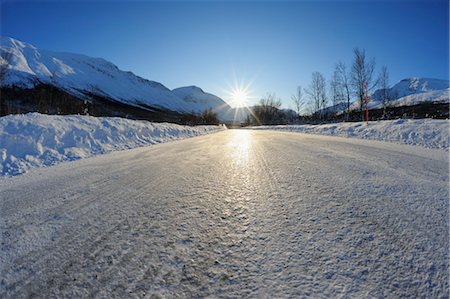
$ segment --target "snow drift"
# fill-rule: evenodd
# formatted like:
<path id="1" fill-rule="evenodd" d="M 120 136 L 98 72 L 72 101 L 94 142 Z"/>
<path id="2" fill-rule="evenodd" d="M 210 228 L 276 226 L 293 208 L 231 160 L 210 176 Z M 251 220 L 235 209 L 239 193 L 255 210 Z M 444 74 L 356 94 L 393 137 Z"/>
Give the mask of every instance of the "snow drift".
<path id="1" fill-rule="evenodd" d="M 411 120 L 397 119 L 399 120 L 369 122 L 369 125 L 360 122 L 356 123 L 340 123 L 316 125 L 290 125 L 268 126 L 251 127 L 250 129 L 259 130 L 275 130 L 295 132 L 324 135 L 345 137 L 366 139 L 384 141 L 413 145 L 436 149 L 443 149 L 448 151 L 449 147 L 449 120 L 443 120 L 425 119 Z"/>
<path id="2" fill-rule="evenodd" d="M 17 175 L 25 172 L 32 167 L 49 166 L 64 161 L 75 160 L 113 151 L 122 150 L 205 134 L 225 129 L 223 126 L 198 126 L 192 127 L 166 123 L 155 123 L 110 117 L 70 116 L 45 115 L 37 113 L 11 115 L 0 118 L 0 175 Z"/>

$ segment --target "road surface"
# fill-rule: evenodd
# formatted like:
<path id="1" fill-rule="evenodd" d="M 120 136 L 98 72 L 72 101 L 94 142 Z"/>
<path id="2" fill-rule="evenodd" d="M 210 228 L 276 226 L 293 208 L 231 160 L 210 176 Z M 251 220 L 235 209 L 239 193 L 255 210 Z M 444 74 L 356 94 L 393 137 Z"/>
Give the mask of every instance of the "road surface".
<path id="1" fill-rule="evenodd" d="M 448 152 L 379 142 L 269 131 L 230 130 L 204 136 L 105 155 L 34 170 L 23 176 L 0 179 L 1 229 L 0 298 L 37 297 L 41 298 L 60 297 L 148 298 L 169 297 L 354 297 L 448 297 Z"/>

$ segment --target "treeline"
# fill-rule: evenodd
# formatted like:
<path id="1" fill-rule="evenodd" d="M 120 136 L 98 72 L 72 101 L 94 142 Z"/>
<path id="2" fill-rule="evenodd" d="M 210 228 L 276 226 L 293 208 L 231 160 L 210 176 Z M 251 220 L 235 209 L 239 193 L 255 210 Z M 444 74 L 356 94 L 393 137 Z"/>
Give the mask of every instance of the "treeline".
<path id="1" fill-rule="evenodd" d="M 200 113 L 190 112 L 192 113 L 184 114 L 181 118 L 181 122 L 182 124 L 191 125 L 217 125 L 220 123 L 216 113 L 210 108 L 209 108 Z"/>
<path id="2" fill-rule="evenodd" d="M 0 87 L 0 116 L 23 113 L 36 112 L 47 114 L 65 115 L 72 114 L 99 116 L 113 116 L 159 122 L 168 122 L 191 125 L 210 124 L 219 124 L 218 118 L 216 113 L 210 109 L 197 113 L 182 114 L 174 111 L 160 109 L 143 105 L 139 107 L 125 104 L 95 93 L 85 91 L 83 98 L 72 95 L 56 87 L 46 84 L 39 84 L 32 88 L 26 89 L 18 87 Z"/>
<path id="3" fill-rule="evenodd" d="M 251 112 L 248 116 L 246 122 L 245 120 L 245 125 L 253 124 L 254 125 L 271 125 L 291 123 L 296 120 L 296 115 L 290 110 L 282 110 L 281 107 L 282 103 L 280 99 L 276 97 L 275 93 L 268 93 L 265 97 L 261 98 L 257 105 L 255 105 L 251 108 Z"/>
<path id="4" fill-rule="evenodd" d="M 40 84 L 33 88 L 25 89 L 13 86 L 14 87 L 1 87 L 0 108 L 0 116 L 11 114 L 15 114 L 31 112 L 37 112 L 45 114 L 83 114 L 81 115 L 88 114 L 89 110 L 93 111 L 92 104 L 84 100 L 82 100 L 58 89 L 50 85 Z"/>
<path id="5" fill-rule="evenodd" d="M 312 73 L 309 85 L 305 88 L 298 86 L 296 92 L 291 98 L 295 112 L 295 117 L 281 110 L 281 100 L 276 98 L 274 93 L 269 93 L 260 100 L 258 104 L 252 107 L 252 118 L 246 122 L 256 125 L 261 124 L 281 124 L 295 121 L 308 122 L 363 120 L 366 107 L 366 98 L 376 87 L 383 89 L 381 93 L 383 108 L 383 113 L 380 118 L 386 119 L 390 117 L 388 109 L 392 100 L 398 96 L 389 92 L 389 75 L 387 67 L 383 66 L 377 77 L 375 73 L 375 59 L 367 57 L 364 49 L 354 48 L 353 64 L 349 67 L 343 62 L 336 63 L 331 79 L 327 80 L 323 74 L 317 71 Z M 351 106 L 356 97 L 357 107 Z"/>

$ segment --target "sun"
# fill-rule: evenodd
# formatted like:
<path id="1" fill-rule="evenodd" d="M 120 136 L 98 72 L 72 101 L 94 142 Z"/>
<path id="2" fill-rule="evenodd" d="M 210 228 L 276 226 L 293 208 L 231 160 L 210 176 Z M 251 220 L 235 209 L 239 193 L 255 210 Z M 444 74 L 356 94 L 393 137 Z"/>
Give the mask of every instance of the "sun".
<path id="1" fill-rule="evenodd" d="M 233 72 L 234 76 L 233 77 L 233 81 L 228 83 L 228 89 L 223 90 L 225 96 L 224 98 L 231 108 L 239 108 L 235 111 L 245 108 L 249 109 L 249 105 L 256 99 L 253 95 L 252 84 L 255 79 L 249 80 L 239 80 L 235 73 Z"/>
<path id="2" fill-rule="evenodd" d="M 231 95 L 230 96 L 233 106 L 238 107 L 242 107 L 247 106 L 247 102 L 249 98 L 248 91 L 244 88 L 236 87 L 231 91 Z"/>

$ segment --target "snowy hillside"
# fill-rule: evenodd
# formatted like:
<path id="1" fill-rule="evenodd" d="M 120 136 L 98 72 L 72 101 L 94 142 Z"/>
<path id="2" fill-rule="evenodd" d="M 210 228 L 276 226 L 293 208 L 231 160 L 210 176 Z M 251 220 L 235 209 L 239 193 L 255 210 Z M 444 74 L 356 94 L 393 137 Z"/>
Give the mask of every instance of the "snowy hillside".
<path id="1" fill-rule="evenodd" d="M 413 94 L 418 94 L 426 92 L 434 91 L 439 90 L 445 90 L 449 88 L 449 81 L 429 78 L 416 78 L 410 78 L 404 79 L 397 83 L 395 85 L 388 89 L 388 93 L 395 99 L 401 98 Z M 382 90 L 378 88 L 371 97 L 371 100 L 375 102 L 382 100 Z"/>
<path id="2" fill-rule="evenodd" d="M 275 130 L 324 135 L 366 139 L 393 142 L 397 143 L 421 146 L 429 148 L 449 150 L 449 120 L 422 119 L 414 120 L 409 120 L 397 119 L 399 120 L 370 122 L 369 125 L 362 123 L 339 123 L 319 125 L 293 125 L 265 126 L 251 127 L 251 129 L 260 130 Z"/>
<path id="3" fill-rule="evenodd" d="M 404 79 L 397 83 L 395 85 L 388 89 L 388 93 L 392 98 L 390 105 L 394 107 L 414 105 L 426 102 L 430 102 L 449 103 L 449 81 L 429 78 L 407 78 L 409 79 Z M 370 96 L 369 108 L 372 109 L 382 108 L 382 100 L 383 90 L 379 89 Z M 352 109 L 359 109 L 359 102 L 355 101 L 352 105 Z"/>
<path id="4" fill-rule="evenodd" d="M 94 58 L 79 54 L 61 53 L 38 49 L 32 45 L 10 38 L 1 38 L 1 46 L 2 56 L 7 59 L 0 62 L 4 67 L 7 63 L 7 71 L 1 83 L 2 87 L 14 85 L 26 88 L 30 88 L 41 82 L 58 87 L 76 96 L 84 97 L 86 93 L 91 93 L 123 103 L 136 106 L 163 108 L 179 112 L 199 112 L 209 108 L 221 107 L 221 109 L 230 108 L 223 100 L 213 95 L 204 93 L 200 88 L 194 87 L 177 88 L 173 92 L 158 82 L 147 80 L 135 75 L 131 72 L 122 71 L 115 65 L 101 58 Z"/>
<path id="5" fill-rule="evenodd" d="M 220 98 L 212 94 L 204 92 L 201 88 L 194 86 L 189 86 L 187 87 L 182 87 L 172 90 L 173 93 L 187 103 L 188 103 L 191 110 L 187 112 L 193 111 L 196 112 L 205 110 L 206 108 L 210 108 L 217 113 L 218 118 L 223 121 L 232 121 L 235 119 L 234 110 L 236 110 L 232 108 L 225 102 Z"/>
<path id="6" fill-rule="evenodd" d="M 438 90 L 425 92 L 417 94 L 414 94 L 403 97 L 396 100 L 391 103 L 392 106 L 404 106 L 413 105 L 425 102 L 442 103 L 449 103 L 449 99 L 450 89 L 443 90 Z"/>
<path id="7" fill-rule="evenodd" d="M 415 105 L 427 102 L 430 103 L 449 103 L 449 95 L 450 89 L 444 89 L 442 90 L 435 90 L 412 94 L 390 101 L 389 106 L 393 107 L 408 106 Z M 376 102 L 370 102 L 369 105 L 370 108 L 382 108 L 383 106 L 381 101 Z"/>
<path id="8" fill-rule="evenodd" d="M 56 164 L 62 161 L 69 161 L 114 151 L 132 148 L 200 135 L 226 129 L 222 126 L 197 126 L 193 127 L 164 123 L 153 123 L 146 121 L 138 121 L 119 118 L 105 117 L 45 115 L 36 113 L 0 117 L 0 176 L 22 174 L 32 167 L 47 166 Z"/>
<path id="9" fill-rule="evenodd" d="M 224 104 L 223 100 L 216 96 L 205 92 L 201 88 L 194 86 L 183 87 L 177 88 L 172 91 L 175 95 L 182 99 L 187 103 L 190 103 L 191 107 L 196 110 L 202 109 L 207 106 L 218 107 Z"/>

